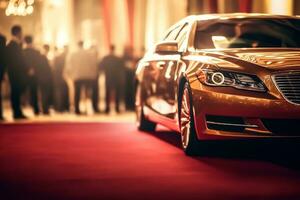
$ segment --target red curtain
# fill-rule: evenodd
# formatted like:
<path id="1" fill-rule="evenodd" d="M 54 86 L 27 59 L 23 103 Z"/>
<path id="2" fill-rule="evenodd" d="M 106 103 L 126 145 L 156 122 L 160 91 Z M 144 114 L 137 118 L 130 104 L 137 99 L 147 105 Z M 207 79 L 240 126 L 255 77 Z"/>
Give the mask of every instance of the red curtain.
<path id="1" fill-rule="evenodd" d="M 240 12 L 244 12 L 248 13 L 252 11 L 252 0 L 239 0 L 239 10 Z"/>
<path id="2" fill-rule="evenodd" d="M 133 47 L 134 45 L 134 24 L 135 26 L 134 21 L 134 5 L 135 1 L 133 0 L 127 0 L 128 13 L 129 29 L 129 43 L 130 47 Z"/>
<path id="3" fill-rule="evenodd" d="M 111 10 L 113 7 L 110 0 L 102 0 L 103 6 L 102 5 L 103 11 L 102 9 L 103 13 L 104 25 L 105 33 L 105 37 L 106 37 L 105 39 L 107 48 L 111 43 L 111 17 L 110 12 L 111 14 Z"/>
<path id="4" fill-rule="evenodd" d="M 210 13 L 217 13 L 218 11 L 218 0 L 209 0 L 209 5 Z"/>

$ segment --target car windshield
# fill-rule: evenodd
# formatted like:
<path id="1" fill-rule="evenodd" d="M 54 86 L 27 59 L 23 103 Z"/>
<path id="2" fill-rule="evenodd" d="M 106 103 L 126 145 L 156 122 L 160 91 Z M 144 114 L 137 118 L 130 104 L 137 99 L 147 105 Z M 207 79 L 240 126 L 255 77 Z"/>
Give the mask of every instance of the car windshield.
<path id="1" fill-rule="evenodd" d="M 268 48 L 275 47 L 300 48 L 300 20 L 296 19 L 232 19 L 230 20 L 223 20 L 225 21 L 218 20 L 217 22 L 207 21 L 198 21 L 196 33 L 194 43 L 196 49 L 208 49 L 231 48 Z"/>

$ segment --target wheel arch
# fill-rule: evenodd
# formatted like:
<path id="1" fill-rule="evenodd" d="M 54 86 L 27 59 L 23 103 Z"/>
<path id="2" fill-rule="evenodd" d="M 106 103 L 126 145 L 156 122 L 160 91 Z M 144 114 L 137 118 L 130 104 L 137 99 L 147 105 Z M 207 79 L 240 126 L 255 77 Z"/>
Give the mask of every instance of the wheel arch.
<path id="1" fill-rule="evenodd" d="M 183 93 L 183 89 L 185 85 L 188 81 L 188 79 L 184 76 L 182 76 L 179 80 L 178 84 L 177 99 L 177 122 L 179 127 L 180 125 L 180 116 L 181 102 Z M 180 131 L 180 126 L 179 129 Z"/>
<path id="2" fill-rule="evenodd" d="M 179 114 L 180 103 L 182 96 L 184 86 L 186 82 L 188 82 L 187 78 L 184 76 L 182 76 L 179 81 L 177 95 L 178 95 L 177 99 L 178 103 L 177 101 L 178 105 L 178 112 Z"/>

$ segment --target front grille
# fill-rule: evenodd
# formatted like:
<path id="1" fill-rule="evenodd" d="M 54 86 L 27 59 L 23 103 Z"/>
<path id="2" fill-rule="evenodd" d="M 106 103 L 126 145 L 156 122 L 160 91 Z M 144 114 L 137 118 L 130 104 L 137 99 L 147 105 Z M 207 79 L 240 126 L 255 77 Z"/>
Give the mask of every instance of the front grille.
<path id="1" fill-rule="evenodd" d="M 262 119 L 262 121 L 265 127 L 271 132 L 278 135 L 287 136 L 300 136 L 300 128 L 299 130 L 300 119 Z"/>
<path id="2" fill-rule="evenodd" d="M 278 88 L 286 100 L 292 103 L 300 105 L 300 71 L 292 71 L 288 73 L 277 74 L 273 76 L 273 78 Z"/>

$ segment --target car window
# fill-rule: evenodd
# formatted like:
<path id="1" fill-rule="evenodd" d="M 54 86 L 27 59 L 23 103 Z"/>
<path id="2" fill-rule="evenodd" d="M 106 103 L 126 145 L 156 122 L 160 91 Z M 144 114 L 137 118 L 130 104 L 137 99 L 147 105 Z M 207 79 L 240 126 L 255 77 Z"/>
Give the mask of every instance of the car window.
<path id="1" fill-rule="evenodd" d="M 169 32 L 164 39 L 164 41 L 172 41 L 173 39 L 173 42 L 176 38 L 178 34 L 181 29 L 182 25 L 181 27 L 180 25 L 176 27 Z"/>
<path id="2" fill-rule="evenodd" d="M 220 48 L 262 48 L 279 47 L 283 47 L 300 48 L 300 38 L 299 40 L 300 28 L 299 29 L 300 19 L 271 19 L 233 19 L 225 21 L 210 24 L 206 25 L 199 21 L 195 37 L 195 44 L 194 44 L 197 49 Z"/>
<path id="3" fill-rule="evenodd" d="M 176 41 L 178 42 L 178 46 L 180 52 L 181 51 L 185 50 L 184 42 L 187 38 L 188 26 L 187 22 L 181 29 L 179 33 L 176 38 Z"/>

